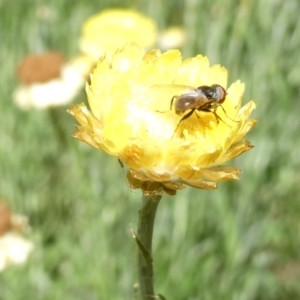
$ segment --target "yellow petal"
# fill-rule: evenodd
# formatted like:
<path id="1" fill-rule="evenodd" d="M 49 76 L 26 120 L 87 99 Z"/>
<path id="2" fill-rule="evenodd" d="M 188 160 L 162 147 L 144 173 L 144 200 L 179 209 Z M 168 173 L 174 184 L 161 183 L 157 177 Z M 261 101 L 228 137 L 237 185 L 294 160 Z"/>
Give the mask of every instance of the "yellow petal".
<path id="1" fill-rule="evenodd" d="M 219 158 L 216 162 L 217 164 L 221 164 L 236 157 L 249 150 L 253 148 L 253 144 L 252 146 L 248 141 L 244 140 L 242 141 L 240 141 L 232 145 L 223 156 Z"/>

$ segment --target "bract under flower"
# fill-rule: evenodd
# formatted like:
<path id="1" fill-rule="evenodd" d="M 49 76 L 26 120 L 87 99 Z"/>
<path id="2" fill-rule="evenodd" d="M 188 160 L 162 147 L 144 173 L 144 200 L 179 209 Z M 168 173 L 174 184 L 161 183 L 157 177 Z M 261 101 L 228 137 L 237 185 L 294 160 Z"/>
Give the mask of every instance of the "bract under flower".
<path id="1" fill-rule="evenodd" d="M 118 48 L 129 42 L 134 42 L 143 48 L 148 48 L 154 45 L 157 38 L 156 25 L 153 20 L 133 10 L 119 9 L 107 9 L 89 18 L 84 24 L 82 28 L 82 36 L 80 40 L 80 47 L 82 52 L 92 57 L 97 60 L 102 55 L 112 55 L 116 50 Z"/>
<path id="2" fill-rule="evenodd" d="M 170 107 L 170 102 L 173 96 L 182 94 L 187 90 L 177 85 L 197 86 L 218 84 L 227 89 L 227 72 L 225 68 L 218 65 L 209 66 L 208 58 L 200 55 L 182 61 L 181 54 L 178 50 L 172 50 L 162 53 L 158 50 L 153 50 L 145 53 L 134 45 L 128 45 L 116 52 L 112 58 L 101 57 L 91 77 L 91 84 L 86 87 L 91 114 L 84 104 L 74 106 L 68 110 L 80 123 L 74 137 L 111 155 L 116 156 L 130 168 L 127 177 L 132 188 L 140 188 L 147 194 L 165 192 L 169 194 L 173 194 L 187 185 L 203 189 L 214 189 L 219 181 L 237 179 L 240 170 L 233 167 L 219 165 L 252 148 L 251 144 L 243 139 L 257 121 L 248 118 L 255 106 L 253 101 L 248 102 L 245 106 L 240 107 L 245 85 L 238 81 L 232 84 L 227 90 L 226 99 L 221 108 L 217 108 L 216 112 L 222 121 L 218 120 L 212 112 L 196 111 L 188 118 L 181 122 L 183 115 L 178 115 Z"/>

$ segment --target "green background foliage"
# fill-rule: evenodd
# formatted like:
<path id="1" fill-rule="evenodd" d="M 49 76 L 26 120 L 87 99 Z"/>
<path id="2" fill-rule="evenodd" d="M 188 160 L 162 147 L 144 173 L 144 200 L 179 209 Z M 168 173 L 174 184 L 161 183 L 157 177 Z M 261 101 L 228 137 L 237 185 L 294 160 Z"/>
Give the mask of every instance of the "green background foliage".
<path id="1" fill-rule="evenodd" d="M 156 290 L 168 299 L 203 300 L 227 299 L 240 300 L 299 300 L 300 259 L 300 161 L 298 152 L 300 148 L 299 130 L 300 92 L 300 2 L 296 0 L 201 0 L 172 1 L 162 0 L 93 1 L 67 0 L 0 0 L 0 77 L 0 197 L 8 201 L 14 211 L 28 215 L 32 229 L 29 237 L 36 245 L 27 265 L 6 269 L 0 276 L 0 300 L 24 300 L 134 299 L 133 283 L 137 281 L 136 266 L 136 247 L 128 229 L 136 226 L 141 195 L 139 191 L 131 191 L 125 179 L 125 170 L 121 168 L 116 159 L 71 138 L 75 122 L 64 107 L 48 111 L 21 111 L 12 103 L 12 94 L 18 83 L 15 73 L 16 67 L 27 53 L 58 50 L 71 57 L 79 52 L 78 41 L 81 26 L 85 19 L 105 8 L 118 7 L 133 8 L 155 19 L 161 31 L 169 25 L 182 25 L 187 31 L 187 40 L 182 50 L 185 58 L 200 53 L 208 56 L 211 62 L 223 65 L 229 70 L 229 83 L 239 79 L 246 83 L 244 102 L 254 98 L 258 106 L 254 116 L 260 121 L 248 137 L 255 148 L 231 163 L 244 170 L 240 182 L 222 182 L 217 190 L 208 192 L 189 188 L 173 197 L 164 197 L 159 207 L 154 234 L 155 282 Z M 41 10 L 50 10 L 50 18 L 41 18 Z M 83 90 L 75 102 L 87 101 Z"/>

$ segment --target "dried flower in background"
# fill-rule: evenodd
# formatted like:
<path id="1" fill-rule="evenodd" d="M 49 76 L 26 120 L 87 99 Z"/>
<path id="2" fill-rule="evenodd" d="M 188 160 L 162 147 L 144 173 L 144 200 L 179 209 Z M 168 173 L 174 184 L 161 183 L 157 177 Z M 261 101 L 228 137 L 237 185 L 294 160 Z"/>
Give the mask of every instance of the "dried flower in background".
<path id="1" fill-rule="evenodd" d="M 30 55 L 24 59 L 18 68 L 17 75 L 22 83 L 14 92 L 13 97 L 16 104 L 22 109 L 28 109 L 32 108 L 41 109 L 45 109 L 49 107 L 59 106 L 69 104 L 75 97 L 84 85 L 86 78 L 93 63 L 89 57 L 85 56 L 80 56 L 68 62 L 65 59 L 59 52 L 49 52 L 47 53 Z"/>
<path id="2" fill-rule="evenodd" d="M 28 220 L 25 216 L 17 215 L 12 214 L 8 206 L 4 201 L 0 201 L 0 272 L 7 268 L 9 266 L 15 264 L 22 264 L 26 262 L 30 253 L 34 249 L 33 243 L 22 237 L 22 233 L 23 233 L 29 229 Z"/>
<path id="3" fill-rule="evenodd" d="M 11 212 L 9 208 L 5 202 L 1 201 L 0 202 L 0 236 L 1 236 L 6 233 L 6 232 L 10 230 L 11 226 Z"/>

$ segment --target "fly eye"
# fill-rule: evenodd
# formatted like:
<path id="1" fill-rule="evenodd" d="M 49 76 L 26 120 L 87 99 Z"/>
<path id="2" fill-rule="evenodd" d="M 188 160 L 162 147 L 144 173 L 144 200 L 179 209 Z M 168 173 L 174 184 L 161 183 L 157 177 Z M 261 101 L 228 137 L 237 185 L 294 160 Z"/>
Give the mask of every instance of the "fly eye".
<path id="1" fill-rule="evenodd" d="M 222 87 L 220 86 L 216 86 L 215 91 L 215 95 L 217 100 L 218 99 L 220 103 L 224 102 L 225 99 L 227 94 L 226 90 Z"/>

